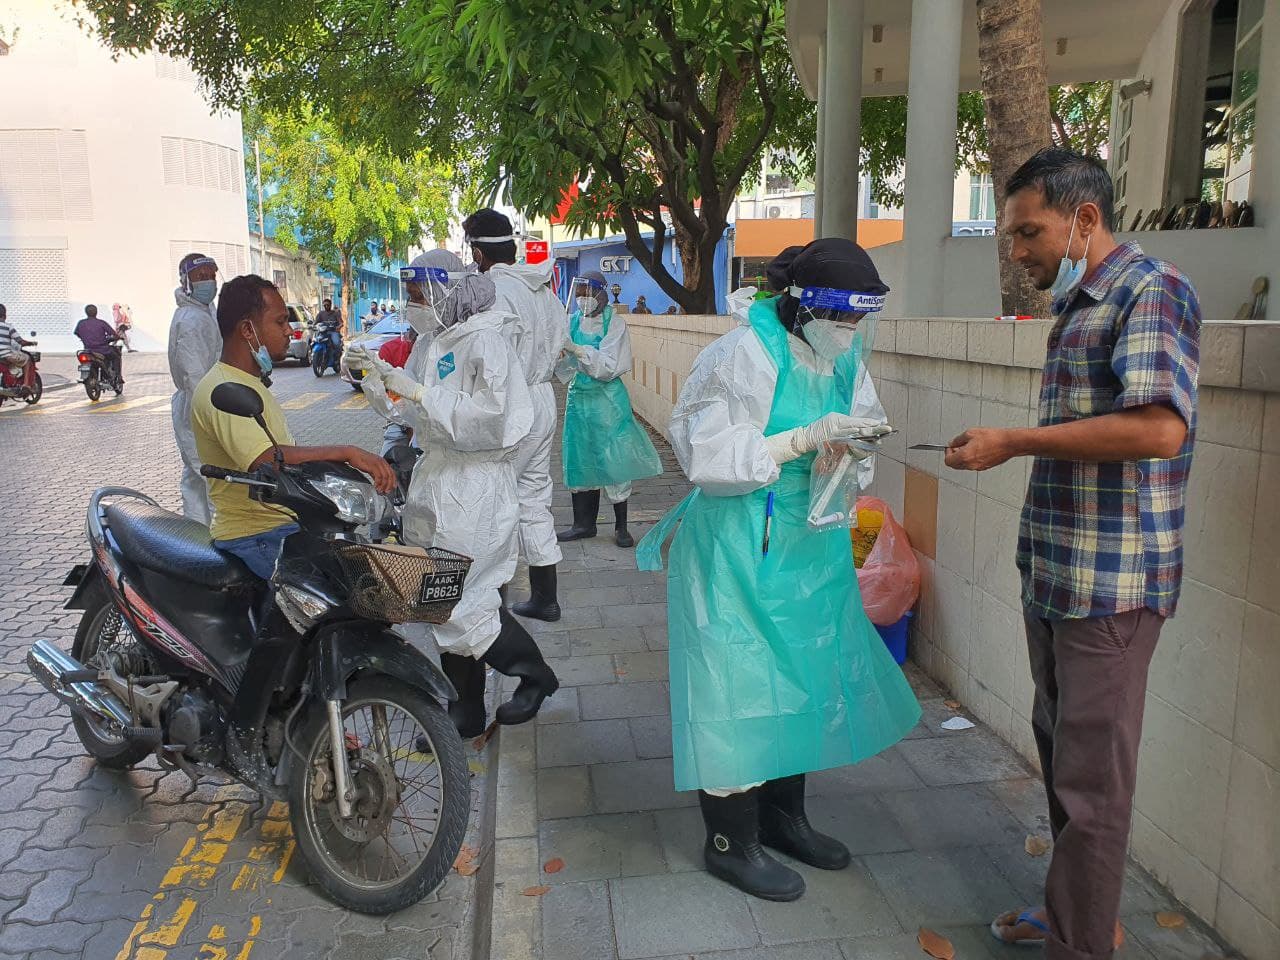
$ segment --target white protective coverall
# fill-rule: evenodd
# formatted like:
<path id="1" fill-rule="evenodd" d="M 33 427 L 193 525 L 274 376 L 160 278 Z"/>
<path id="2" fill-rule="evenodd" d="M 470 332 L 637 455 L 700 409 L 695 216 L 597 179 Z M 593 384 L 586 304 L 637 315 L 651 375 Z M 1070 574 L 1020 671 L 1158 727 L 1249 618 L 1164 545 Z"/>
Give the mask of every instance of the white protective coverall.
<path id="1" fill-rule="evenodd" d="M 176 388 L 171 405 L 171 416 L 177 444 L 183 463 L 181 482 L 182 510 L 185 517 L 209 525 L 212 515 L 205 478 L 199 474 L 201 464 L 197 454 L 194 434 L 190 419 L 192 398 L 195 388 L 221 355 L 223 344 L 213 307 L 200 303 L 179 287 L 174 293 L 177 306 L 171 322 L 168 344 L 169 370 Z"/>
<path id="2" fill-rule="evenodd" d="M 562 557 L 550 508 L 552 496 L 551 461 L 552 440 L 556 429 L 556 405 L 551 382 L 556 362 L 568 336 L 568 315 L 550 286 L 553 264 L 549 261 L 539 264 L 496 264 L 487 271 L 497 290 L 495 309 L 505 311 L 515 318 L 505 329 L 521 363 L 533 406 L 533 425 L 526 440 L 522 442 L 515 458 L 520 504 L 519 547 L 520 559 L 532 566 L 556 565 Z"/>
<path id="3" fill-rule="evenodd" d="M 518 445 L 527 437 L 535 415 L 517 356 L 505 338 L 502 327 L 511 319 L 500 310 L 486 310 L 416 343 L 404 371 L 426 387 L 418 402 L 403 397 L 392 404 L 399 418 L 414 429 L 414 443 L 425 451 L 415 467 L 403 514 L 405 541 L 416 546 L 444 548 L 473 558 L 462 597 L 447 623 L 428 628 L 441 651 L 481 658 L 499 634 L 500 588 L 513 578 L 516 568 L 519 513 L 514 462 Z"/>
<path id="4" fill-rule="evenodd" d="M 578 344 L 578 354 L 574 359 L 579 370 L 595 380 L 612 381 L 631 371 L 634 361 L 628 328 L 623 314 L 614 312 L 611 317 L 609 331 L 597 348 Z M 632 483 L 628 481 L 620 484 L 603 486 L 603 491 L 608 502 L 613 504 L 625 502 L 629 499 L 632 491 Z M 604 313 L 600 312 L 592 316 L 583 315 L 579 321 L 582 331 L 592 335 L 598 335 L 603 327 Z"/>
<path id="5" fill-rule="evenodd" d="M 779 477 L 779 467 L 767 449 L 763 431 L 769 419 L 777 381 L 777 367 L 750 326 L 738 326 L 703 350 L 681 391 L 670 422 L 671 445 L 692 482 L 713 496 L 737 496 L 773 483 Z M 887 423 L 887 417 L 876 392 L 872 377 L 861 369 L 849 414 Z M 790 333 L 787 341 L 795 361 L 823 375 L 831 375 L 833 364 L 816 356 L 806 341 Z M 873 479 L 875 458 L 870 456 L 857 464 L 859 486 L 864 489 Z"/>

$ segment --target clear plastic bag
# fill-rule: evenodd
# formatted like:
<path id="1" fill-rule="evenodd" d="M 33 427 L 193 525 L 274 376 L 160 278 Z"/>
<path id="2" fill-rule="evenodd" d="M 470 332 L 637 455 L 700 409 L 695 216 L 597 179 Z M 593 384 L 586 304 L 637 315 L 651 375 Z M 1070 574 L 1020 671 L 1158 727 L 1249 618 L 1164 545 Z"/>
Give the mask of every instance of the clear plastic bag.
<path id="1" fill-rule="evenodd" d="M 576 376 L 579 371 L 579 368 L 576 360 L 571 354 L 563 353 L 553 368 L 553 375 L 563 384 L 569 384 Z"/>
<path id="2" fill-rule="evenodd" d="M 854 454 L 864 446 L 856 441 L 842 441 L 837 444 L 823 444 L 811 466 L 809 507 L 807 521 L 809 528 L 816 532 L 837 529 L 849 529 L 857 525 L 856 502 L 860 488 L 857 465 L 865 457 Z"/>

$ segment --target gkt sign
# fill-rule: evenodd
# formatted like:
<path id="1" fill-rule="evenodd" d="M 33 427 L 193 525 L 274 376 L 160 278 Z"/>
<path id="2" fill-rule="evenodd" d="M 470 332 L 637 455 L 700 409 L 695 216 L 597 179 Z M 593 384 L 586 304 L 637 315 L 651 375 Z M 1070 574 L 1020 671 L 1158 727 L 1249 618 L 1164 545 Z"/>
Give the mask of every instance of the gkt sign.
<path id="1" fill-rule="evenodd" d="M 605 257 L 601 258 L 601 272 L 606 274 L 611 273 L 629 273 L 630 267 L 634 258 L 631 256 L 618 256 L 614 257 Z"/>

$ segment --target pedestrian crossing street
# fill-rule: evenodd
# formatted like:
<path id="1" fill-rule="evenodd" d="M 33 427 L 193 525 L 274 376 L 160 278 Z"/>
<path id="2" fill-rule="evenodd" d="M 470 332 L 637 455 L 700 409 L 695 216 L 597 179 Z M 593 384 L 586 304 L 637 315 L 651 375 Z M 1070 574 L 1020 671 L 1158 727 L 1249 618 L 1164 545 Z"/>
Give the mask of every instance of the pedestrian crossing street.
<path id="1" fill-rule="evenodd" d="M 150 414 L 169 416 L 171 409 L 171 394 L 129 396 L 128 387 L 121 397 L 108 396 L 92 403 L 77 386 L 46 394 L 35 406 L 7 400 L 0 408 L 0 420 L 30 417 L 73 416 L 87 415 L 96 417 L 127 412 L 143 415 Z M 281 405 L 285 411 L 295 412 L 313 409 L 328 409 L 342 411 L 360 411 L 369 409 L 369 403 L 361 392 L 343 393 L 310 391 L 298 394 L 283 401 Z"/>

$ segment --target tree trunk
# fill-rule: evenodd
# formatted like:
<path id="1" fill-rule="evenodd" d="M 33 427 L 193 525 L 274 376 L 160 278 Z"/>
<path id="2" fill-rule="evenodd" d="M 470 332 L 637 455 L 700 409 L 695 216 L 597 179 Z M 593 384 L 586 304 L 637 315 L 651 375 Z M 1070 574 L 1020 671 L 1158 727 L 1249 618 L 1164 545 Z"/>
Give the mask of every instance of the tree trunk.
<path id="1" fill-rule="evenodd" d="M 1036 289 L 1025 270 L 1010 260 L 1012 239 L 1003 231 L 1005 184 L 1018 167 L 1037 151 L 1051 145 L 1051 125 L 1046 67 L 1043 48 L 1040 0 L 977 0 L 980 73 L 985 109 L 985 121 L 995 193 L 999 266 L 1003 314 L 1049 317 L 1051 309 L 1049 294 Z"/>
<path id="2" fill-rule="evenodd" d="M 356 326 L 351 314 L 354 302 L 352 295 L 353 275 L 351 256 L 348 252 L 342 251 L 342 262 L 340 274 L 342 289 L 341 311 L 343 320 L 348 336 L 355 331 Z"/>

